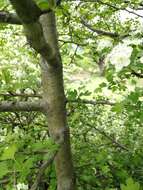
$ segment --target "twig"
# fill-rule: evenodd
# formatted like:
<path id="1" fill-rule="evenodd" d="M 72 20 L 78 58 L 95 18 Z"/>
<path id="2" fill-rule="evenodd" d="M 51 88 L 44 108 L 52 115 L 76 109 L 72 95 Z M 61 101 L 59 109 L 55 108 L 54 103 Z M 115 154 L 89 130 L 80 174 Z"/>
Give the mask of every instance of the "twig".
<path id="1" fill-rule="evenodd" d="M 72 43 L 70 44 L 75 44 L 79 46 L 86 46 L 88 44 L 86 43 L 79 43 L 74 41 L 68 40 L 59 39 L 58 41 L 61 42 L 63 42 L 63 44 L 70 43 L 68 44 Z"/>
<path id="2" fill-rule="evenodd" d="M 135 14 L 134 15 L 139 17 L 142 18 L 143 18 L 143 16 L 131 10 L 125 9 L 127 8 L 121 8 L 123 7 L 120 8 L 114 5 L 107 2 L 104 2 L 100 0 L 95 0 L 95 1 L 108 6 L 109 7 L 113 8 L 113 9 L 118 11 L 123 10 L 131 14 Z"/>
<path id="3" fill-rule="evenodd" d="M 74 62 L 77 51 L 79 46 L 77 45 L 73 54 L 71 57 L 71 60 L 69 64 L 70 65 Z"/>

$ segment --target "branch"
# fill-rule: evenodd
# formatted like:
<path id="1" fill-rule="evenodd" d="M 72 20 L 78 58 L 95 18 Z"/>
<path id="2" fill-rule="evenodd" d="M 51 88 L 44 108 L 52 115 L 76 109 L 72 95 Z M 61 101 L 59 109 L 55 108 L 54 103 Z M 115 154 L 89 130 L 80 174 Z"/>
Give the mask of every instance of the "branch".
<path id="1" fill-rule="evenodd" d="M 115 32 L 116 33 L 105 31 L 98 29 L 93 28 L 92 26 L 87 23 L 86 23 L 82 18 L 81 23 L 90 30 L 97 33 L 99 35 L 107 36 L 113 38 L 124 38 L 129 36 L 129 34 L 127 34 L 121 35 Z"/>
<path id="2" fill-rule="evenodd" d="M 107 2 L 104 2 L 100 0 L 93 0 L 100 3 L 104 5 L 106 5 L 111 8 L 113 8 L 113 9 L 118 11 L 123 10 L 138 17 L 143 18 L 143 16 L 131 10 L 125 9 L 127 8 L 121 8 L 123 7 L 120 8 L 114 5 Z"/>
<path id="3" fill-rule="evenodd" d="M 27 24 L 33 23 L 36 22 L 41 14 L 41 10 L 36 4 L 33 0 L 10 0 L 10 2 L 16 11 L 16 12 L 20 19 L 22 23 Z"/>
<path id="4" fill-rule="evenodd" d="M 111 102 L 107 100 L 95 100 L 79 99 L 68 99 L 67 98 L 66 103 L 72 103 L 85 104 L 98 105 L 102 104 L 100 105 L 111 105 L 111 106 L 115 105 L 115 102 Z M 29 94 L 21 93 L 23 94 L 15 93 L 11 92 L 13 93 L 0 93 L 0 96 L 9 97 L 20 97 L 29 98 L 27 97 L 40 98 L 41 100 L 42 96 L 43 95 L 37 94 Z"/>
<path id="5" fill-rule="evenodd" d="M 136 71 L 132 70 L 131 74 L 139 78 L 143 78 L 143 74 L 135 72 Z"/>
<path id="6" fill-rule="evenodd" d="M 38 94 L 29 94 L 21 93 L 17 93 L 13 92 L 15 93 L 11 92 L 9 93 L 0 93 L 0 96 L 7 97 L 20 97 L 27 98 L 31 97 L 36 98 L 42 98 L 42 95 Z"/>
<path id="7" fill-rule="evenodd" d="M 98 101 L 90 100 L 80 99 L 70 100 L 71 99 L 67 100 L 67 103 L 73 103 L 86 104 L 90 104 L 95 106 L 96 105 L 108 105 L 112 106 L 116 104 L 113 102 L 111 102 L 107 100 L 96 100 Z"/>
<path id="8" fill-rule="evenodd" d="M 143 18 L 143 16 L 131 10 L 125 9 L 127 8 L 118 7 L 112 4 L 107 2 L 103 2 L 102 0 L 66 0 L 66 2 L 75 2 L 79 1 L 77 2 L 90 3 L 88 2 L 95 3 L 99 3 L 105 5 L 106 5 L 111 8 L 118 11 L 123 10 L 129 13 L 139 17 L 142 18 Z M 143 6 L 143 4 L 141 3 L 139 3 L 139 6 Z M 126 3 L 125 0 L 124 3 Z M 131 4 L 129 1 L 128 2 Z"/>
<path id="9" fill-rule="evenodd" d="M 73 55 L 71 55 L 70 59 L 71 57 L 71 60 L 69 64 L 70 65 L 74 62 L 76 54 L 77 54 L 78 49 L 78 45 L 77 45 L 74 51 Z"/>
<path id="10" fill-rule="evenodd" d="M 16 14 L 11 13 L 3 11 L 0 11 L 0 23 L 14 24 L 21 25 L 22 24 L 20 20 L 17 16 Z"/>
<path id="11" fill-rule="evenodd" d="M 97 33 L 98 35 L 102 35 L 107 36 L 112 38 L 116 38 L 120 36 L 119 35 L 118 33 L 114 33 L 105 31 L 98 29 L 96 29 L 91 26 L 82 19 L 81 22 L 83 25 L 92 31 Z"/>
<path id="12" fill-rule="evenodd" d="M 97 131 L 102 135 L 106 137 L 108 139 L 115 145 L 120 148 L 124 150 L 129 151 L 128 148 L 127 148 L 123 145 L 118 142 L 112 137 L 109 135 L 104 131 L 98 128 L 92 126 L 91 124 L 87 123 L 88 126 L 93 128 Z"/>
<path id="13" fill-rule="evenodd" d="M 36 50 L 37 53 L 40 53 L 43 58 L 50 64 L 52 64 L 56 62 L 57 60 L 53 51 L 53 49 L 51 46 L 50 42 L 47 43 L 45 39 L 43 31 L 39 18 L 43 13 L 33 0 L 10 0 L 10 2 L 15 10 L 22 23 L 24 27 L 25 34 L 29 43 L 32 48 Z M 52 14 L 53 13 L 52 11 L 48 14 Z"/>
<path id="14" fill-rule="evenodd" d="M 30 102 L 20 102 L 8 101 L 10 102 L 6 101 L 2 101 L 4 102 L 0 102 L 0 112 L 15 112 L 24 111 L 28 112 L 33 111 L 43 112 L 44 108 L 44 103 L 42 101 Z"/>
<path id="15" fill-rule="evenodd" d="M 88 44 L 86 43 L 80 43 L 73 41 L 68 40 L 58 39 L 59 42 L 63 42 L 63 44 L 66 44 L 68 43 L 71 44 L 69 43 L 74 44 L 80 46 L 86 46 Z"/>
<path id="16" fill-rule="evenodd" d="M 40 167 L 38 172 L 34 183 L 30 189 L 31 190 L 37 190 L 39 183 L 40 183 L 45 171 L 50 164 L 52 164 L 53 160 L 54 161 L 56 154 L 57 156 L 58 150 L 57 150 L 54 152 L 53 153 L 48 160 L 43 163 L 41 167 Z"/>

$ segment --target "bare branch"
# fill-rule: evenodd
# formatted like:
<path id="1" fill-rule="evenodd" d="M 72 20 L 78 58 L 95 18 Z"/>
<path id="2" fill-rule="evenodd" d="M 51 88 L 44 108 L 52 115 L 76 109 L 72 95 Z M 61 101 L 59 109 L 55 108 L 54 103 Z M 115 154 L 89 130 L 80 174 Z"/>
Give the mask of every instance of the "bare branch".
<path id="1" fill-rule="evenodd" d="M 111 105 L 111 106 L 115 105 L 115 102 L 112 102 L 108 100 L 95 100 L 79 99 L 68 99 L 67 98 L 66 103 L 72 103 L 85 104 L 98 105 L 102 104 L 100 105 Z M 4 93 L 0 93 L 0 96 L 9 97 L 20 97 L 29 98 L 27 97 L 40 98 L 41 100 L 42 96 L 43 95 L 37 94 L 29 94 L 21 93 L 23 94 L 15 93 L 9 93 L 11 94 L 7 93 L 6 94 Z"/>
<path id="2" fill-rule="evenodd" d="M 40 101 L 32 102 L 20 102 L 8 101 L 10 102 L 6 101 L 2 101 L 4 102 L 0 102 L 0 112 L 11 112 L 24 111 L 28 112 L 33 111 L 43 112 L 44 108 L 44 102 Z"/>
<path id="3" fill-rule="evenodd" d="M 117 6 L 107 2 L 103 2 L 102 0 L 66 0 L 66 2 L 75 2 L 79 1 L 77 2 L 90 3 L 97 3 L 101 4 L 106 5 L 111 8 L 117 11 L 124 10 L 129 13 L 141 18 L 143 18 L 143 16 L 137 13 L 133 10 L 129 10 L 125 8 L 119 7 L 117 7 Z M 139 3 L 139 6 L 143 6 L 143 4 L 141 3 Z M 126 1 L 123 2 L 126 3 Z"/>
<path id="4" fill-rule="evenodd" d="M 123 145 L 117 141 L 112 137 L 109 135 L 104 131 L 98 128 L 95 128 L 97 127 L 90 125 L 92 124 L 87 123 L 88 126 L 93 128 L 97 131 L 102 135 L 104 136 L 112 142 L 115 146 L 127 151 L 129 151 L 128 148 Z"/>
<path id="5" fill-rule="evenodd" d="M 135 76 L 139 78 L 143 78 L 143 74 L 137 72 L 133 70 L 132 70 L 131 74 L 134 76 Z"/>
<path id="6" fill-rule="evenodd" d="M 34 183 L 30 189 L 31 190 L 37 190 L 39 184 L 44 174 L 44 173 L 48 166 L 52 164 L 54 160 L 56 155 L 58 152 L 58 150 L 57 150 L 53 152 L 50 157 L 47 161 L 44 161 L 44 162 L 41 167 L 40 167 L 38 172 Z"/>
<path id="7" fill-rule="evenodd" d="M 0 184 L 7 184 L 10 180 L 11 179 L 6 178 L 1 180 L 0 179 Z"/>
<path id="8" fill-rule="evenodd" d="M 73 62 L 74 64 L 75 57 L 77 53 L 78 49 L 79 46 L 77 45 L 74 51 L 73 55 L 71 55 L 70 59 L 71 57 L 71 60 L 69 64 L 70 66 Z"/>
<path id="9" fill-rule="evenodd" d="M 80 99 L 70 100 L 71 99 L 67 100 L 67 103 L 74 103 L 85 104 L 98 105 L 108 105 L 112 106 L 116 104 L 113 102 L 111 102 L 107 100 L 96 100 L 98 101 L 90 100 Z"/>
<path id="10" fill-rule="evenodd" d="M 31 94 L 19 93 L 11 92 L 9 93 L 0 93 L 0 96 L 9 97 L 20 97 L 27 98 L 31 97 L 36 98 L 42 98 L 42 95 L 38 94 Z"/>
<path id="11" fill-rule="evenodd" d="M 132 10 L 128 10 L 127 8 L 118 7 L 114 5 L 107 2 L 104 2 L 100 0 L 93 0 L 99 2 L 100 3 L 108 6 L 109 7 L 113 8 L 113 9 L 118 11 L 123 10 L 138 17 L 143 18 L 143 16 L 137 13 Z"/>
<path id="12" fill-rule="evenodd" d="M 0 11 L 0 23 L 13 24 L 21 25 L 22 24 L 20 20 L 16 14 L 11 13 L 3 11 Z"/>
<path id="13" fill-rule="evenodd" d="M 80 46 L 85 46 L 89 43 L 80 43 L 73 41 L 68 40 L 58 39 L 59 42 L 63 42 L 65 44 L 69 43 L 70 44 L 74 44 Z"/>
<path id="14" fill-rule="evenodd" d="M 119 34 L 118 33 L 114 33 L 105 31 L 98 29 L 96 29 L 91 26 L 82 19 L 81 22 L 82 24 L 92 31 L 97 33 L 98 35 L 102 35 L 110 37 L 115 38 L 119 37 Z"/>

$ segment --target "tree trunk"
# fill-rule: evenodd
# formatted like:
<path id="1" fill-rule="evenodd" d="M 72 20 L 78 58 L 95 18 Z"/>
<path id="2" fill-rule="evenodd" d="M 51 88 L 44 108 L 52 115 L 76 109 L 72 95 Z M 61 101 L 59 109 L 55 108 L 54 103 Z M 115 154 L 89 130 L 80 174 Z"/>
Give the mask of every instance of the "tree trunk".
<path id="1" fill-rule="evenodd" d="M 67 127 L 66 112 L 66 104 L 64 91 L 63 80 L 63 74 L 62 63 L 59 51 L 58 44 L 56 26 L 54 13 L 51 12 L 47 14 L 41 15 L 40 22 L 42 26 L 45 39 L 52 48 L 53 56 L 49 63 L 42 56 L 41 61 L 42 80 L 43 90 L 43 99 L 47 105 L 46 110 L 46 115 L 48 122 L 49 131 L 51 136 L 55 142 L 63 144 L 62 145 L 55 159 L 55 166 L 57 178 L 57 190 L 75 190 L 75 183 L 73 167 L 71 153 L 70 141 L 69 128 Z"/>

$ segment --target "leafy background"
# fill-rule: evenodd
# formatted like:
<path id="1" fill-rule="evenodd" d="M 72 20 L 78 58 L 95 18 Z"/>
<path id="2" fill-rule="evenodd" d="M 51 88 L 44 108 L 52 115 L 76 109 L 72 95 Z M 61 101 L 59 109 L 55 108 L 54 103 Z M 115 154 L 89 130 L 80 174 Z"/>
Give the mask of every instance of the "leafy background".
<path id="1" fill-rule="evenodd" d="M 141 10 L 135 11 L 142 8 L 142 2 L 138 0 L 125 2 L 119 0 L 115 2 L 106 0 L 97 2 L 63 1 L 60 7 L 54 8 L 57 18 L 57 24 L 59 39 L 59 45 L 64 66 L 64 78 L 66 95 L 69 100 L 76 100 L 76 103 L 71 102 L 67 103 L 68 121 L 71 132 L 71 138 L 73 157 L 77 179 L 78 190 L 139 190 L 143 190 L 143 152 L 142 148 L 143 144 L 143 95 L 142 80 L 143 76 L 142 49 L 142 37 L 143 27 Z M 0 190 L 28 189 L 35 177 L 37 171 L 43 160 L 47 158 L 56 147 L 49 138 L 49 134 L 44 116 L 38 113 L 0 113 Z M 41 93 L 41 86 L 39 60 L 39 56 L 34 51 L 30 49 L 25 37 L 21 26 L 15 26 L 0 24 L 0 97 L 1 101 L 33 100 L 33 98 L 22 97 L 4 96 L 4 94 L 25 93 L 30 94 Z M 52 165 L 47 169 L 39 187 L 39 190 L 45 189 L 56 190 L 56 179 L 54 166 Z M 83 24 L 83 20 L 95 29 L 117 33 L 118 37 L 112 38 L 108 36 L 98 34 Z M 81 103 L 83 99 L 95 101 L 111 102 L 114 105 L 98 104 L 94 105 Z M 13 11 L 8 1 L 1 0 L 0 3 L 1 10 Z M 42 10 L 50 8 L 47 0 L 36 1 Z M 104 71 L 100 67 L 101 58 L 103 58 Z M 130 55 L 128 55 L 128 48 L 132 49 Z M 135 12 L 141 16 L 138 16 L 130 12 Z"/>

